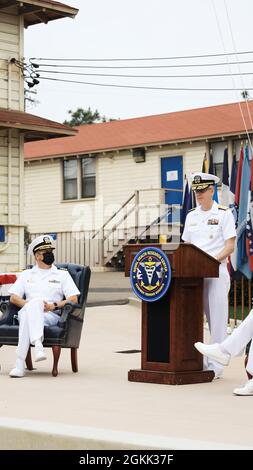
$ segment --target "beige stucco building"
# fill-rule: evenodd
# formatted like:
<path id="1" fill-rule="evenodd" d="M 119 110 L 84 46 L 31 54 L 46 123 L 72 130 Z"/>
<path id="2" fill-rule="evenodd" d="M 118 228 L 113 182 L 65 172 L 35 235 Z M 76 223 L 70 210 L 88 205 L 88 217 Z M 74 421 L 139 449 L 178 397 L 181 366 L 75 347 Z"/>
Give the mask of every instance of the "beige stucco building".
<path id="1" fill-rule="evenodd" d="M 30 143 L 25 146 L 25 221 L 31 234 L 53 233 L 56 239 L 58 260 L 62 262 L 69 261 L 89 264 L 94 267 L 120 265 L 122 261 L 122 245 L 128 241 L 146 238 L 151 240 L 170 229 L 170 224 L 155 223 L 161 214 L 161 204 L 164 212 L 164 204 L 181 204 L 185 177 L 196 171 L 201 171 L 204 155 L 208 159 L 212 153 L 216 173 L 221 177 L 224 151 L 227 146 L 230 167 L 234 153 L 239 158 L 241 140 L 246 139 L 246 133 L 252 131 L 244 102 L 243 107 L 248 128 L 245 129 L 237 104 L 222 105 L 174 113 L 81 126 L 77 136 L 66 139 L 52 139 L 51 141 Z M 253 112 L 253 103 L 248 104 Z M 43 188 L 43 192 L 39 192 L 37 188 Z"/>

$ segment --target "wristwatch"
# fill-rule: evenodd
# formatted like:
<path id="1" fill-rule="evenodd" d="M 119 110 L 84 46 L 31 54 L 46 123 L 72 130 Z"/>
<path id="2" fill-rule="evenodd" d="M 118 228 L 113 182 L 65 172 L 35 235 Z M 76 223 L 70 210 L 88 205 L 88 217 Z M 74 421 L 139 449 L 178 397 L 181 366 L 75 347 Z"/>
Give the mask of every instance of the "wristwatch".
<path id="1" fill-rule="evenodd" d="M 55 308 L 54 309 L 55 311 L 58 307 L 58 305 L 55 301 L 53 304 Z"/>

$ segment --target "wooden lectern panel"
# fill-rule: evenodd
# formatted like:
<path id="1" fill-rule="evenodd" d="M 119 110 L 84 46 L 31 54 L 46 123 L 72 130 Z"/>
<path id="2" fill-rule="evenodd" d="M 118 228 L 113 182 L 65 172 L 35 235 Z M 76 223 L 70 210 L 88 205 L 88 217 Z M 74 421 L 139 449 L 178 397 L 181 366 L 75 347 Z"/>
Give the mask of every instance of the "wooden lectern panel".
<path id="1" fill-rule="evenodd" d="M 146 245 L 161 249 L 167 256 L 171 265 L 172 277 L 187 277 L 191 278 L 218 277 L 219 273 L 219 262 L 209 255 L 194 245 L 187 243 L 174 244 L 171 243 L 167 244 L 156 244 Z M 125 262 L 125 276 L 130 276 L 130 271 L 133 260 L 135 256 L 141 249 L 145 247 L 145 244 L 130 244 L 124 246 Z"/>
<path id="2" fill-rule="evenodd" d="M 214 375 L 213 371 L 203 371 L 203 357 L 194 347 L 194 342 L 203 341 L 203 287 L 204 277 L 219 277 L 219 262 L 193 245 L 189 244 L 171 245 L 152 244 L 147 246 L 160 248 L 167 256 L 170 262 L 172 271 L 172 280 L 169 289 L 162 298 L 154 302 L 148 302 L 142 301 L 142 353 L 140 370 L 130 370 L 128 375 L 129 381 L 134 381 L 171 384 L 186 384 L 212 381 Z M 129 275 L 132 262 L 135 256 L 145 245 L 125 245 L 124 250 L 126 261 L 125 274 Z"/>
<path id="3" fill-rule="evenodd" d="M 152 370 L 175 371 L 202 370 L 202 359 L 200 355 L 194 347 L 194 342 L 203 340 L 203 322 L 199 322 L 199 315 L 203 316 L 203 301 L 202 296 L 203 280 L 199 279 L 186 280 L 182 281 L 175 278 L 172 282 L 170 287 L 164 297 L 157 301 L 151 303 L 143 302 L 142 330 L 142 369 Z M 196 298 L 200 298 L 200 302 L 196 303 Z"/>

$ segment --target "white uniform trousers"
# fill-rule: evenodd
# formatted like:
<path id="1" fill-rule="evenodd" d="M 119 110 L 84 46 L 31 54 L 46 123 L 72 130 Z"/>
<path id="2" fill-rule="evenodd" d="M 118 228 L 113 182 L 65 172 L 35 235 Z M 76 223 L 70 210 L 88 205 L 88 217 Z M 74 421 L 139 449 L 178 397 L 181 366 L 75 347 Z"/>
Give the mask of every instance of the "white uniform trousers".
<path id="1" fill-rule="evenodd" d="M 206 278 L 204 281 L 204 311 L 206 315 L 209 327 L 210 335 L 210 343 L 221 343 L 226 338 L 227 334 L 228 310 L 228 295 L 230 287 L 230 277 L 225 263 L 222 263 L 219 267 L 219 278 Z M 222 374 L 223 366 L 215 361 L 205 358 L 204 359 L 204 368 L 214 371 L 216 375 Z"/>
<path id="2" fill-rule="evenodd" d="M 239 327 L 234 329 L 232 334 L 225 339 L 220 345 L 223 352 L 227 352 L 232 356 L 237 356 L 242 354 L 245 348 L 248 343 L 253 337 L 253 311 L 252 309 L 245 319 L 240 325 Z M 248 361 L 246 369 L 253 376 L 253 341 L 252 341 L 248 357 Z"/>
<path id="3" fill-rule="evenodd" d="M 58 315 L 51 312 L 44 312 L 44 304 L 43 300 L 39 298 L 35 298 L 26 303 L 23 308 L 19 311 L 18 315 L 19 327 L 19 339 L 17 349 L 17 354 L 20 359 L 25 360 L 27 355 L 30 344 L 35 344 L 35 340 L 39 340 L 43 341 L 44 326 L 52 326 L 56 325 L 59 319 Z"/>

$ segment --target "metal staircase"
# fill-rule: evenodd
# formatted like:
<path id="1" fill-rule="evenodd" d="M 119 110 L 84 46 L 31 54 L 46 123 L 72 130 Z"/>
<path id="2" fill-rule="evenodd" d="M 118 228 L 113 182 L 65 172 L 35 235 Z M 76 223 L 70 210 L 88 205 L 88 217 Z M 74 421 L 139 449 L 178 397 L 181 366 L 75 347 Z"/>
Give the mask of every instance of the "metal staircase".
<path id="1" fill-rule="evenodd" d="M 91 240 L 92 244 L 93 260 L 92 265 L 95 267 L 111 267 L 119 270 L 124 268 L 124 263 L 123 246 L 128 243 L 155 243 L 159 242 L 160 236 L 164 236 L 166 240 L 170 240 L 173 235 L 173 242 L 176 237 L 180 238 L 180 220 L 173 224 L 173 231 L 172 224 L 168 224 L 168 215 L 169 211 L 176 212 L 180 206 L 171 206 L 164 204 L 165 198 L 165 191 L 169 190 L 161 188 L 157 189 L 143 189 L 135 191 L 124 203 L 118 210 L 113 213 L 98 231 L 96 231 Z"/>

